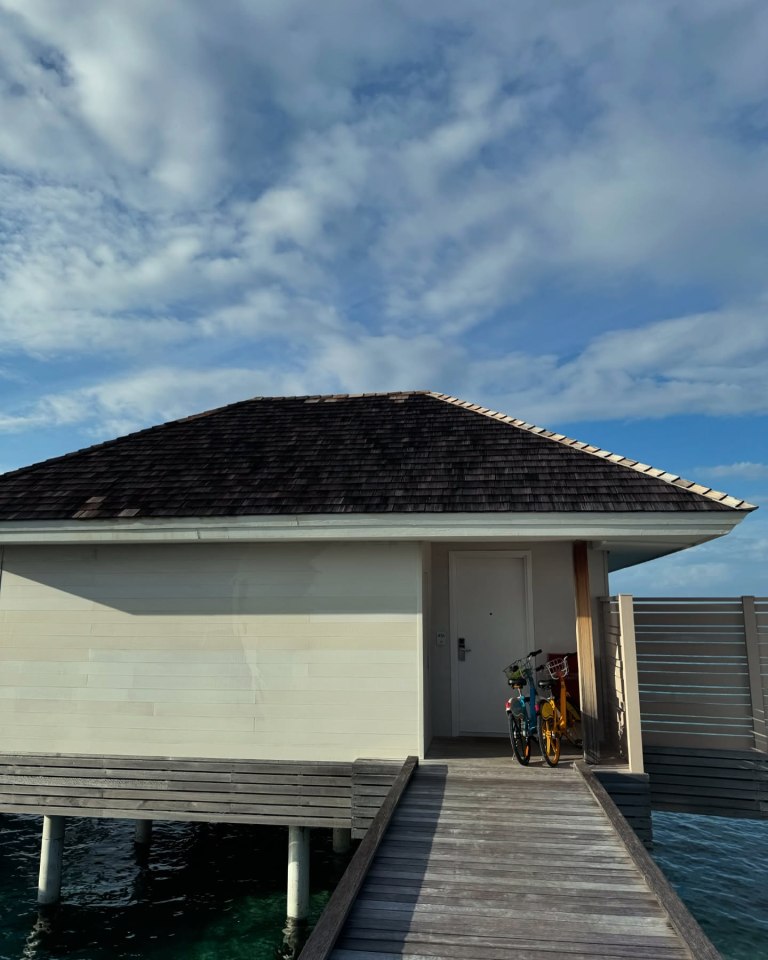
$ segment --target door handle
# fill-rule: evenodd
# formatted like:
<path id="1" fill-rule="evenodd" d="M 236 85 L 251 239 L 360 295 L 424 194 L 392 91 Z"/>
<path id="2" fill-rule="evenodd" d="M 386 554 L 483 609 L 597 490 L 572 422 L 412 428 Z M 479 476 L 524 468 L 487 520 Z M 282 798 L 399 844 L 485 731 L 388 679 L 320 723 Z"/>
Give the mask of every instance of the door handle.
<path id="1" fill-rule="evenodd" d="M 458 637 L 458 658 L 460 661 L 464 661 L 467 653 L 471 652 L 471 648 L 466 648 L 466 640 L 462 637 Z"/>

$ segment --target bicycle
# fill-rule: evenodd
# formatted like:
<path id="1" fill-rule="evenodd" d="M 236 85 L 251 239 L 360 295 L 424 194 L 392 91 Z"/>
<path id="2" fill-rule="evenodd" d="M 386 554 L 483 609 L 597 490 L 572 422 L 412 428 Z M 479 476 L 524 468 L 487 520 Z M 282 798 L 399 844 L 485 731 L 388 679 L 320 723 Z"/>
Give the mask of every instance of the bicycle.
<path id="1" fill-rule="evenodd" d="M 504 669 L 508 684 L 514 688 L 515 693 L 506 702 L 510 739 L 515 757 L 521 765 L 529 764 L 531 753 L 531 742 L 537 735 L 537 712 L 538 708 L 534 675 L 535 669 L 535 657 L 543 651 L 539 650 L 528 652 L 525 657 L 517 659 Z M 526 686 L 531 689 L 527 698 L 523 692 Z"/>
<path id="2" fill-rule="evenodd" d="M 581 721 L 580 713 L 570 700 L 567 691 L 565 681 L 569 671 L 568 658 L 575 654 L 567 654 L 560 658 L 548 661 L 545 665 L 551 679 L 540 682 L 539 686 L 546 694 L 540 699 L 537 723 L 537 735 L 542 757 L 549 766 L 554 767 L 559 762 L 561 751 L 561 739 L 564 735 L 573 745 L 580 748 L 583 744 L 576 731 Z M 555 679 L 560 683 L 557 698 L 552 689 Z"/>

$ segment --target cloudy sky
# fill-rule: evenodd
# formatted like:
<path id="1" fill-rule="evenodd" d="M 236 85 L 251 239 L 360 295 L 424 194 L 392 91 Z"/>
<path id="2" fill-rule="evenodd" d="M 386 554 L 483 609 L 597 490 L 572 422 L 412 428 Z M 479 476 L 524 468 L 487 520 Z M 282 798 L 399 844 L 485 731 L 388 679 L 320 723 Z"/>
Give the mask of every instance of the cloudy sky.
<path id="1" fill-rule="evenodd" d="M 768 8 L 763 0 L 698 0 L 694 2 L 388 0 L 0 0 L 0 468 L 9 469 L 169 418 L 254 395 L 425 388 L 456 394 L 768 505 Z M 640 593 L 768 593 L 768 509 L 763 509 L 726 540 L 620 576 L 614 586 Z"/>

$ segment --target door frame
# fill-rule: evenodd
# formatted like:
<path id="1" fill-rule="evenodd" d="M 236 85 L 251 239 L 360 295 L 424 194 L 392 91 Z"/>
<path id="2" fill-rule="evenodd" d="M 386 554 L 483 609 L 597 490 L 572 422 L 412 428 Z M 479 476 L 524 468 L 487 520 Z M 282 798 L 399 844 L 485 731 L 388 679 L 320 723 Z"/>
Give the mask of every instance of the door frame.
<path id="1" fill-rule="evenodd" d="M 528 647 L 532 648 L 534 632 L 533 615 L 532 550 L 459 550 L 449 550 L 449 576 L 450 658 L 451 702 L 451 736 L 456 737 L 461 735 L 459 729 L 459 681 L 456 652 L 458 640 L 457 629 L 457 615 L 456 564 L 457 558 L 522 559 L 523 563 L 525 610 L 524 618 Z"/>

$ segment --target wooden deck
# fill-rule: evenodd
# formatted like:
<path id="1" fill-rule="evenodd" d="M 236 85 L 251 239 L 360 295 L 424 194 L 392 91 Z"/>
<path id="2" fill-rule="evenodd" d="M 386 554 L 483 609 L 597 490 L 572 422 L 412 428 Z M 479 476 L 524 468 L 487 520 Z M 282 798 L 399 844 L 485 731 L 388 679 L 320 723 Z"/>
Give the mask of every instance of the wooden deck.
<path id="1" fill-rule="evenodd" d="M 330 955 L 333 960 L 392 960 L 393 956 L 469 960 L 551 960 L 558 956 L 571 960 L 635 958 L 670 960 L 718 956 L 684 908 L 682 923 L 673 914 L 681 905 L 669 887 L 668 898 L 677 904 L 662 906 L 658 885 L 646 879 L 656 867 L 639 864 L 645 854 L 639 842 L 622 840 L 620 815 L 615 827 L 605 807 L 612 801 L 573 768 L 563 764 L 558 770 L 512 765 L 507 755 L 505 764 L 493 759 L 427 761 L 419 765 L 392 816 Z M 693 924 L 694 948 L 685 936 L 685 923 Z"/>
<path id="2" fill-rule="evenodd" d="M 0 753 L 0 813 L 242 823 L 269 825 L 351 828 L 354 837 L 364 836 L 402 764 L 387 761 L 323 762 L 237 760 Z"/>

